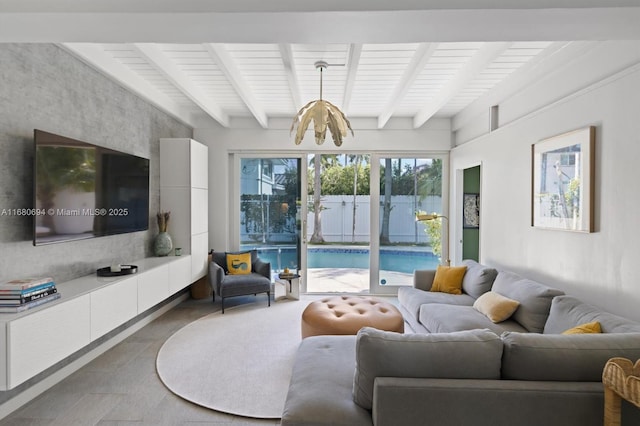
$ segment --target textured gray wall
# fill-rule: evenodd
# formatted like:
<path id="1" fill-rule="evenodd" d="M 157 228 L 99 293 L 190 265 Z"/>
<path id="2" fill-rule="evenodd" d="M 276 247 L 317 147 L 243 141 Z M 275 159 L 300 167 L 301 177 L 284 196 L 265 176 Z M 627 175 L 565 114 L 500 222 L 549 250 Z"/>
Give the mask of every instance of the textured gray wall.
<path id="1" fill-rule="evenodd" d="M 33 130 L 38 129 L 149 158 L 151 170 L 150 205 L 150 226 L 149 231 L 34 247 L 32 243 L 32 217 L 0 216 L 0 281 L 21 277 L 51 275 L 58 283 L 94 272 L 96 268 L 109 265 L 114 261 L 125 263 L 151 256 L 151 245 L 157 230 L 155 215 L 159 208 L 159 138 L 192 137 L 192 129 L 157 109 L 82 62 L 60 47 L 49 44 L 0 44 L 0 209 L 31 208 L 33 203 Z"/>

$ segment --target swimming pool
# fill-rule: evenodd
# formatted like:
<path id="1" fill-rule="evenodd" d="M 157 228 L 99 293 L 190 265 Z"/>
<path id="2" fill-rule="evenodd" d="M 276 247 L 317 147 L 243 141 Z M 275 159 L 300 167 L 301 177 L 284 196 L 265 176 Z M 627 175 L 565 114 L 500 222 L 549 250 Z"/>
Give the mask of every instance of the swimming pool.
<path id="1" fill-rule="evenodd" d="M 308 268 L 346 268 L 369 269 L 369 248 L 345 247 L 310 247 L 308 251 L 307 260 Z M 380 253 L 380 270 L 392 271 L 411 274 L 416 269 L 435 269 L 439 263 L 439 259 L 430 252 L 423 250 L 395 248 L 381 248 Z M 296 249 L 290 246 L 284 247 L 257 247 L 260 258 L 271 263 L 272 269 L 280 270 L 286 267 L 293 269 L 297 268 Z"/>

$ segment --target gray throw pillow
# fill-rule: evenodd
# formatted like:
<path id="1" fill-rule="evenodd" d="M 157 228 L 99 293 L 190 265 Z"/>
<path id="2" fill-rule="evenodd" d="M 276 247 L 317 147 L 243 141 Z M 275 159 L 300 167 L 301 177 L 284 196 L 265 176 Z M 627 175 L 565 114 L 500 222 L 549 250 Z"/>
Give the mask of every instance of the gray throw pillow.
<path id="1" fill-rule="evenodd" d="M 640 333 L 578 334 L 570 335 L 506 332 L 501 335 L 504 346 L 502 364 L 502 378 L 514 380 L 555 381 L 587 381 L 596 382 L 601 381 L 603 368 L 608 360 L 613 357 L 623 357 L 635 360 L 640 358 Z"/>
<path id="2" fill-rule="evenodd" d="M 463 278 L 462 287 L 463 291 L 476 299 L 491 289 L 497 274 L 497 270 L 478 263 L 476 261 L 467 259 L 462 262 L 462 265 L 468 267 Z"/>
<path id="3" fill-rule="evenodd" d="M 542 333 L 549 314 L 551 303 L 554 297 L 565 294 L 561 291 L 547 286 L 532 280 L 524 278 L 514 273 L 504 271 L 500 271 L 493 285 L 492 290 L 511 299 L 519 301 L 520 305 L 511 318 L 517 322 L 530 332 L 535 333 Z"/>
<path id="4" fill-rule="evenodd" d="M 371 410 L 375 377 L 445 378 L 498 379 L 500 375 L 502 343 L 498 335 L 488 330 L 471 330 L 440 334 L 402 334 L 378 330 L 367 326 L 358 332 L 356 347 L 356 370 L 354 378 L 353 399 L 361 407 Z"/>

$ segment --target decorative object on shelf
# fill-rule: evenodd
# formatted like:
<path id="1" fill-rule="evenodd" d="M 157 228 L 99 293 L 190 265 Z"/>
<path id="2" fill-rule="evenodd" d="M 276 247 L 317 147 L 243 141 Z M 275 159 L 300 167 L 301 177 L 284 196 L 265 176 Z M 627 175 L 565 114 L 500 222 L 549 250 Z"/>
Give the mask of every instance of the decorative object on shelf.
<path id="1" fill-rule="evenodd" d="M 136 265 L 118 265 L 120 266 L 119 270 L 114 270 L 113 266 L 100 268 L 96 270 L 97 275 L 103 277 L 112 277 L 128 275 L 136 273 L 138 268 Z"/>
<path id="2" fill-rule="evenodd" d="M 435 213 L 436 212 L 429 214 L 419 210 L 416 214 L 416 221 L 421 222 L 426 222 L 427 227 L 426 231 L 430 238 L 432 246 L 432 249 L 435 255 L 441 257 L 443 244 L 442 243 L 442 228 L 441 221 L 436 219 L 444 219 L 448 221 L 448 217 Z M 445 265 L 449 267 L 450 263 L 448 248 L 447 245 L 446 261 Z"/>
<path id="3" fill-rule="evenodd" d="M 595 126 L 590 126 L 540 141 L 532 145 L 532 214 L 531 221 L 532 227 L 583 232 L 593 232 L 594 225 L 593 214 L 595 185 L 593 172 L 595 165 Z"/>
<path id="4" fill-rule="evenodd" d="M 175 256 L 181 256 L 182 254 L 182 248 L 178 247 L 176 247 L 174 251 Z"/>
<path id="5" fill-rule="evenodd" d="M 39 306 L 43 304 L 61 298 L 52 277 L 35 278 L 17 279 L 0 284 L 0 313 L 17 313 Z"/>
<path id="6" fill-rule="evenodd" d="M 480 204 L 479 194 L 475 193 L 465 193 L 463 197 L 463 228 L 472 229 L 478 229 L 479 227 Z"/>
<path id="7" fill-rule="evenodd" d="M 334 143 L 338 147 L 342 145 L 343 138 L 347 136 L 347 130 L 351 131 L 352 137 L 354 134 L 349 121 L 343 112 L 337 107 L 331 103 L 322 99 L 322 71 L 330 65 L 324 61 L 317 61 L 314 65 L 320 72 L 320 99 L 310 102 L 301 108 L 294 118 L 293 122 L 290 129 L 290 134 L 297 127 L 295 139 L 296 146 L 300 144 L 308 127 L 313 119 L 314 124 L 315 138 L 317 144 L 320 145 L 324 143 L 327 129 L 328 128 L 332 136 Z"/>
<path id="8" fill-rule="evenodd" d="M 157 214 L 157 220 L 159 229 L 159 233 L 156 237 L 154 241 L 154 253 L 158 256 L 166 256 L 173 250 L 173 245 L 171 237 L 167 231 L 171 212 L 161 212 Z"/>

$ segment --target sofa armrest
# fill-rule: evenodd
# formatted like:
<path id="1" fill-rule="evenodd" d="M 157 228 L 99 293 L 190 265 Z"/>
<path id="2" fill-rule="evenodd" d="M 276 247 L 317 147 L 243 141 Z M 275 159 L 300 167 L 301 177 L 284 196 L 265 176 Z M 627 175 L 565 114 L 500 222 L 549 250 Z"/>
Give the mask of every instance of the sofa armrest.
<path id="1" fill-rule="evenodd" d="M 219 266 L 216 262 L 212 261 L 209 264 L 209 272 L 208 277 L 209 283 L 214 293 L 220 295 L 220 287 L 224 279 L 225 275 L 223 268 Z"/>
<path id="2" fill-rule="evenodd" d="M 436 270 L 414 270 L 413 284 L 414 288 L 426 291 L 430 291 L 435 277 Z"/>
<path id="3" fill-rule="evenodd" d="M 253 263 L 252 268 L 252 270 L 257 273 L 271 280 L 271 266 L 270 262 L 265 262 L 259 259 L 258 259 Z"/>
<path id="4" fill-rule="evenodd" d="M 598 382 L 556 382 L 501 380 L 432 379 L 380 377 L 375 379 L 372 416 L 375 424 L 429 425 L 452 426 L 477 425 L 482 418 L 482 424 L 501 426 L 536 426 L 540 425 L 559 426 L 575 425 L 586 426 L 602 426 L 604 400 L 602 384 Z M 629 424 L 638 424 L 632 419 Z M 638 413 L 629 412 L 631 416 Z"/>

